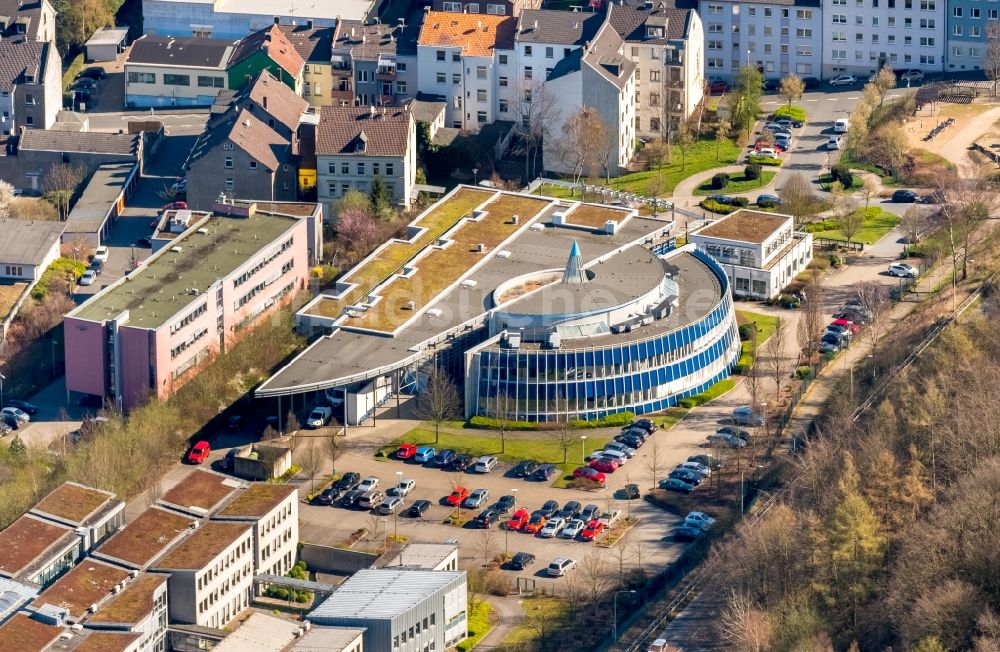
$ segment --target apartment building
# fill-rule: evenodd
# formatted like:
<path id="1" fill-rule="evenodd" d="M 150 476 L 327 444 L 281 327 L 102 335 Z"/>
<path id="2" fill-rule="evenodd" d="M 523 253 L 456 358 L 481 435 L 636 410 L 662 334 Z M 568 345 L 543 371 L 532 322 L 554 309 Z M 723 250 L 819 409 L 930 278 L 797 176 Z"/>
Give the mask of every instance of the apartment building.
<path id="1" fill-rule="evenodd" d="M 253 582 L 253 526 L 247 523 L 209 521 L 200 524 L 194 532 L 169 551 L 154 564 L 155 571 L 169 573 L 168 588 L 168 606 L 171 621 L 207 627 L 222 628 L 249 605 Z"/>
<path id="2" fill-rule="evenodd" d="M 372 107 L 328 107 L 322 111 L 318 129 L 316 147 L 318 200 L 327 206 L 327 210 L 333 220 L 332 205 L 352 188 L 368 194 L 376 177 L 381 178 L 388 186 L 396 203 L 404 207 L 409 207 L 416 178 L 416 130 L 415 121 L 408 107 Z"/>
<path id="3" fill-rule="evenodd" d="M 635 129 L 638 137 L 648 139 L 669 139 L 671 134 L 676 132 L 679 123 L 689 117 L 702 100 L 705 91 L 704 68 L 704 54 L 705 42 L 702 22 L 697 12 L 691 9 L 681 9 L 663 2 L 646 1 L 634 7 L 626 5 L 609 5 L 608 20 L 625 42 L 623 52 L 636 65 L 636 107 Z"/>
<path id="4" fill-rule="evenodd" d="M 823 18 L 823 77 L 827 78 L 840 74 L 870 75 L 886 65 L 894 69 L 917 69 L 926 72 L 939 72 L 943 69 L 946 46 L 946 0 L 824 0 L 822 10 Z"/>
<path id="5" fill-rule="evenodd" d="M 22 34 L 10 38 L 0 38 L 0 133 L 6 136 L 16 133 L 21 127 L 44 129 L 49 129 L 55 122 L 56 115 L 62 107 L 61 74 L 61 60 L 53 42 L 31 40 Z"/>
<path id="6" fill-rule="evenodd" d="M 66 316 L 66 377 L 68 391 L 111 398 L 125 410 L 151 396 L 166 397 L 187 380 L 198 365 L 228 345 L 267 314 L 289 301 L 307 283 L 309 258 L 308 220 L 257 211 L 257 204 L 239 205 L 219 206 L 226 214 L 203 214 L 197 218 L 188 210 L 171 217 L 182 226 L 182 232 L 174 235 L 172 245 L 155 252 L 141 267 L 109 286 Z"/>
<path id="7" fill-rule="evenodd" d="M 302 94 L 304 66 L 305 62 L 279 25 L 273 24 L 241 39 L 235 47 L 227 64 L 228 89 L 239 89 L 257 79 L 263 71 L 267 71 L 274 77 L 294 91 L 298 95 Z"/>
<path id="8" fill-rule="evenodd" d="M 419 83 L 421 92 L 444 97 L 448 106 L 445 122 L 447 126 L 477 133 L 482 126 L 500 119 L 513 119 L 510 105 L 501 103 L 500 98 L 504 84 L 510 85 L 510 75 L 504 75 L 502 70 L 516 71 L 514 48 L 514 38 L 518 20 L 512 17 L 428 11 L 424 20 L 417 44 L 417 65 L 420 70 Z"/>
<path id="9" fill-rule="evenodd" d="M 735 80 L 741 67 L 752 65 L 759 68 L 766 79 L 777 79 L 791 74 L 818 77 L 822 74 L 823 40 L 823 9 L 819 0 L 804 0 L 742 3 L 731 0 L 699 0 L 698 7 L 704 26 L 706 75 L 711 79 Z"/>
<path id="10" fill-rule="evenodd" d="M 304 25 L 281 25 L 280 29 L 304 62 L 301 94 L 311 107 L 328 106 L 333 103 L 331 92 L 333 87 L 332 62 L 332 45 L 337 27 L 316 27 L 311 22 Z"/>
<path id="11" fill-rule="evenodd" d="M 539 9 L 542 4 L 542 0 L 479 0 L 475 1 L 467 0 L 434 0 L 431 6 L 434 11 L 443 12 L 495 15 L 500 16 L 518 16 L 524 9 Z"/>
<path id="12" fill-rule="evenodd" d="M 417 89 L 417 58 L 412 29 L 407 29 L 405 25 L 367 24 L 356 21 L 340 21 L 333 45 L 331 62 L 335 84 L 332 99 L 339 105 L 360 105 L 397 106 L 416 95 Z"/>
<path id="13" fill-rule="evenodd" d="M 48 0 L 0 0 L 0 16 L 5 19 L 0 21 L 0 37 L 4 40 L 21 37 L 41 42 L 55 43 L 56 12 L 52 3 Z"/>
<path id="14" fill-rule="evenodd" d="M 143 108 L 169 106 L 210 106 L 220 90 L 227 87 L 227 66 L 239 41 L 219 39 L 145 35 L 133 43 L 125 64 L 125 105 L 129 108 Z"/>
<path id="15" fill-rule="evenodd" d="M 996 30 L 1000 16 L 1000 8 L 992 2 L 983 3 L 979 0 L 949 0 L 945 6 L 946 16 L 946 50 L 944 54 L 944 71 L 976 70 L 984 68 L 987 51 L 987 40 L 991 27 Z"/>

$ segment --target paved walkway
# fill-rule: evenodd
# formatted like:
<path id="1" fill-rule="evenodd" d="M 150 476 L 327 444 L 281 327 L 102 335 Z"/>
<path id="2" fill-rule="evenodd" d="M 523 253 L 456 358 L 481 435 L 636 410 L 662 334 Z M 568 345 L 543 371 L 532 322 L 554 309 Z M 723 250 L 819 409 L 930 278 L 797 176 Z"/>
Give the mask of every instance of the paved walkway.
<path id="1" fill-rule="evenodd" d="M 475 650 L 491 650 L 499 648 L 506 637 L 524 619 L 524 612 L 521 599 L 515 595 L 504 597 L 491 597 L 489 600 L 495 611 L 496 622 L 493 628 L 486 636 L 482 638 Z"/>

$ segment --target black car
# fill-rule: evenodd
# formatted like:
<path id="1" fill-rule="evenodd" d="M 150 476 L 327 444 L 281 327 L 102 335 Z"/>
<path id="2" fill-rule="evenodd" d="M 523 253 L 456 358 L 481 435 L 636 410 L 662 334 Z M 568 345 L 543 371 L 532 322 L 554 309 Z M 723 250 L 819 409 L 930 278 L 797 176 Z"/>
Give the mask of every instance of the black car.
<path id="1" fill-rule="evenodd" d="M 781 83 L 781 79 L 777 78 L 770 78 L 764 80 L 763 87 L 765 92 L 770 92 L 779 90 Z"/>
<path id="2" fill-rule="evenodd" d="M 431 459 L 430 464 L 433 466 L 437 466 L 441 468 L 447 467 L 456 456 L 456 452 L 452 449 L 444 449 L 440 451 Z"/>
<path id="3" fill-rule="evenodd" d="M 683 525 L 676 528 L 673 532 L 673 537 L 675 541 L 684 542 L 691 542 L 699 539 L 703 536 L 704 531 L 697 527 L 683 526 Z"/>
<path id="4" fill-rule="evenodd" d="M 804 84 L 805 89 L 815 89 L 820 87 L 821 83 L 819 79 L 814 77 L 803 77 L 802 80 Z"/>
<path id="5" fill-rule="evenodd" d="M 406 512 L 408 516 L 416 518 L 419 517 L 428 510 L 431 504 L 429 500 L 418 500 L 411 504 L 411 505 L 407 512 Z"/>
<path id="6" fill-rule="evenodd" d="M 142 237 L 135 242 L 134 246 L 141 248 L 151 248 L 151 240 L 146 237 Z"/>
<path id="7" fill-rule="evenodd" d="M 228 450 L 223 458 L 222 465 L 225 470 L 233 470 L 235 466 L 235 459 L 242 450 L 238 447 L 233 447 Z"/>
<path id="8" fill-rule="evenodd" d="M 21 425 L 15 418 L 9 415 L 5 415 L 0 419 L 0 423 L 4 428 L 4 429 L 0 436 L 2 436 L 14 430 L 18 430 Z"/>
<path id="9" fill-rule="evenodd" d="M 638 485 L 633 483 L 625 484 L 623 491 L 624 495 L 626 499 L 636 499 L 640 497 L 640 491 Z"/>
<path id="10" fill-rule="evenodd" d="M 479 528 L 487 529 L 499 521 L 500 515 L 497 510 L 490 508 L 485 510 L 484 510 L 475 518 L 474 525 Z"/>
<path id="11" fill-rule="evenodd" d="M 588 523 L 592 520 L 600 518 L 602 513 L 599 507 L 595 504 L 587 504 L 579 515 L 579 517 L 584 523 Z"/>
<path id="12" fill-rule="evenodd" d="M 892 201 L 896 203 L 913 203 L 918 201 L 919 197 L 914 191 L 905 189 L 895 190 L 892 196 Z"/>
<path id="13" fill-rule="evenodd" d="M 88 92 L 96 92 L 97 83 L 94 79 L 88 78 L 79 78 L 72 84 L 72 89 L 77 90 L 84 90 Z"/>
<path id="14" fill-rule="evenodd" d="M 726 195 L 715 194 L 707 197 L 707 200 L 716 202 L 716 203 L 724 205 L 731 205 L 733 202 L 733 198 Z"/>
<path id="15" fill-rule="evenodd" d="M 347 472 L 336 481 L 334 482 L 332 486 L 343 491 L 347 491 L 355 489 L 360 482 L 361 479 L 359 474 L 355 472 Z"/>
<path id="16" fill-rule="evenodd" d="M 105 79 L 107 75 L 105 71 L 98 67 L 88 67 L 80 72 L 77 76 L 77 79 L 86 78 L 97 80 L 101 80 Z"/>
<path id="17" fill-rule="evenodd" d="M 365 491 L 358 489 L 351 489 L 344 494 L 340 499 L 339 503 L 340 507 L 351 508 L 355 507 L 365 492 Z"/>
<path id="18" fill-rule="evenodd" d="M 621 433 L 615 437 L 614 440 L 631 448 L 637 449 L 641 447 L 644 442 L 643 438 L 632 433 Z"/>
<path id="19" fill-rule="evenodd" d="M 536 480 L 542 481 L 546 481 L 555 476 L 559 472 L 556 466 L 552 464 L 543 464 L 535 470 L 531 477 Z"/>
<path id="20" fill-rule="evenodd" d="M 652 432 L 640 427 L 634 427 L 630 426 L 623 429 L 620 434 L 622 434 L 639 437 L 644 441 L 648 440 Z"/>
<path id="21" fill-rule="evenodd" d="M 30 415 L 34 415 L 38 412 L 38 408 L 32 404 L 25 401 L 18 400 L 10 400 L 5 403 L 4 407 L 15 407 L 25 412 Z"/>
<path id="22" fill-rule="evenodd" d="M 575 518 L 582 512 L 582 505 L 577 501 L 568 501 L 559 512 L 555 514 L 555 518 L 562 518 L 568 520 Z"/>
<path id="23" fill-rule="evenodd" d="M 511 474 L 515 477 L 523 478 L 531 476 L 539 467 L 539 463 L 533 460 L 524 460 L 517 463 L 512 469 Z"/>
<path id="24" fill-rule="evenodd" d="M 691 455 L 686 461 L 697 463 L 707 467 L 712 470 L 716 470 L 722 466 L 722 461 L 717 457 L 707 454 Z"/>
<path id="25" fill-rule="evenodd" d="M 547 500 L 537 512 L 543 515 L 546 519 L 550 519 L 559 509 L 559 503 L 554 500 Z"/>
<path id="26" fill-rule="evenodd" d="M 525 552 L 518 552 L 513 556 L 508 565 L 511 570 L 524 570 L 535 562 L 536 557 L 533 554 Z"/>
<path id="27" fill-rule="evenodd" d="M 659 429 L 652 420 L 648 419 L 638 419 L 631 424 L 630 428 L 636 428 L 644 430 L 651 434 L 657 431 Z"/>
<path id="28" fill-rule="evenodd" d="M 474 463 L 474 458 L 468 454 L 459 454 L 452 458 L 447 468 L 457 471 L 465 471 L 468 467 Z"/>
<path id="29" fill-rule="evenodd" d="M 494 507 L 502 514 L 505 514 L 513 510 L 516 505 L 516 500 L 514 495 L 502 495 Z"/>
<path id="30" fill-rule="evenodd" d="M 704 478 L 704 476 L 689 469 L 681 468 L 676 468 L 669 474 L 668 478 L 678 479 L 696 486 L 701 483 Z"/>
<path id="31" fill-rule="evenodd" d="M 335 488 L 331 486 L 326 489 L 317 496 L 315 500 L 318 504 L 325 505 L 332 505 L 342 493 L 342 490 Z"/>

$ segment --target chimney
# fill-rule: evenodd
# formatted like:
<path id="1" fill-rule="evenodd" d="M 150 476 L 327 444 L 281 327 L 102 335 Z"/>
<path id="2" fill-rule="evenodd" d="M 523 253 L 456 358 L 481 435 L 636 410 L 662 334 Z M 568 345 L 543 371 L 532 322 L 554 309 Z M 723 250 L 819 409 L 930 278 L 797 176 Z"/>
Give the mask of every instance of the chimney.
<path id="1" fill-rule="evenodd" d="M 269 109 L 268 108 L 268 99 L 266 95 L 262 97 L 262 105 L 265 110 Z"/>
<path id="2" fill-rule="evenodd" d="M 312 18 L 308 19 L 306 23 L 307 29 L 312 30 L 314 25 L 314 22 Z"/>
<path id="3" fill-rule="evenodd" d="M 538 29 L 538 22 L 539 21 L 535 20 L 533 22 L 533 29 L 536 30 Z"/>
<path id="4" fill-rule="evenodd" d="M 280 17 L 278 16 L 274 16 L 273 20 L 273 24 L 275 25 L 279 25 L 280 23 Z"/>

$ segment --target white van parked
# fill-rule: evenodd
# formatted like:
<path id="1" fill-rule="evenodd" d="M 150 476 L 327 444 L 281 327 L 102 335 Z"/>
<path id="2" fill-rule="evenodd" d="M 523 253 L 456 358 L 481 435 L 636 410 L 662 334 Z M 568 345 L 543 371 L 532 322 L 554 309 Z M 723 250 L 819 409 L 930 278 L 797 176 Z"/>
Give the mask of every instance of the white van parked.
<path id="1" fill-rule="evenodd" d="M 840 119 L 837 119 L 834 124 L 834 133 L 846 133 L 849 128 L 849 120 L 844 118 Z"/>

